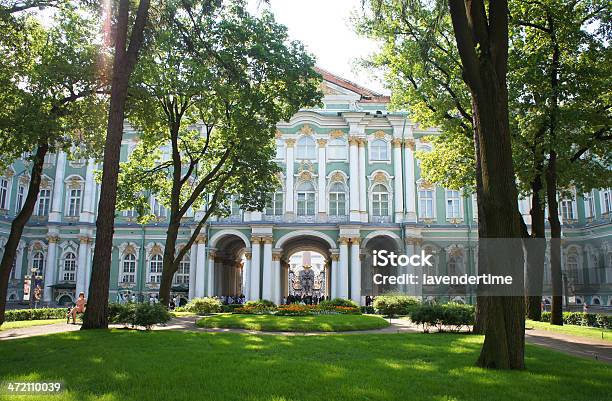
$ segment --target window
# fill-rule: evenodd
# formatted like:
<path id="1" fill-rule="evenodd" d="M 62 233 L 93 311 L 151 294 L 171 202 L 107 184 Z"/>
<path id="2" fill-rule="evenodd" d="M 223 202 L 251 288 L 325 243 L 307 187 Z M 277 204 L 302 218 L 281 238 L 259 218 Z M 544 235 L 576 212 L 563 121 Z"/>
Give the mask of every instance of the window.
<path id="1" fill-rule="evenodd" d="M 132 284 L 135 283 L 136 271 L 136 256 L 132 253 L 128 253 L 123 257 L 122 268 L 122 272 L 121 283 L 128 283 Z"/>
<path id="2" fill-rule="evenodd" d="M 77 261 L 76 256 L 73 252 L 69 252 L 65 254 L 63 263 L 62 280 L 65 281 L 75 281 L 76 277 L 76 271 Z"/>
<path id="3" fill-rule="evenodd" d="M 11 272 L 9 278 L 9 280 L 15 280 L 16 278 L 16 261 L 19 256 L 20 258 L 20 255 L 18 253 L 14 259 L 13 257 L 13 261 L 11 267 Z"/>
<path id="4" fill-rule="evenodd" d="M 152 198 L 152 214 L 158 217 L 167 217 L 167 210 L 156 198 Z"/>
<path id="5" fill-rule="evenodd" d="M 137 213 L 134 209 L 130 209 L 128 210 L 124 210 L 122 213 L 123 217 L 130 218 L 134 218 L 138 217 L 137 214 Z"/>
<path id="6" fill-rule="evenodd" d="M 152 256 L 152 257 L 149 263 L 150 278 L 149 282 L 154 283 L 161 283 L 161 276 L 163 268 L 163 259 L 160 254 L 156 254 Z"/>
<path id="7" fill-rule="evenodd" d="M 308 136 L 304 136 L 299 139 L 297 143 L 297 159 L 301 160 L 306 159 L 316 159 L 316 148 L 314 139 Z"/>
<path id="8" fill-rule="evenodd" d="M 19 185 L 17 189 L 16 204 L 16 212 L 19 213 L 22 209 L 25 198 L 26 190 L 25 186 L 21 185 Z"/>
<path id="9" fill-rule="evenodd" d="M 573 201 L 569 199 L 566 199 L 561 201 L 561 208 L 562 216 L 563 220 L 573 220 L 574 216 Z"/>
<path id="10" fill-rule="evenodd" d="M 234 216 L 239 216 L 241 212 L 240 206 L 237 200 L 237 198 L 236 196 L 232 196 L 231 201 L 231 215 Z"/>
<path id="11" fill-rule="evenodd" d="M 612 190 L 607 190 L 603 192 L 603 209 L 602 213 L 603 213 L 607 214 L 612 213 Z"/>
<path id="12" fill-rule="evenodd" d="M 446 217 L 450 219 L 455 218 L 460 218 L 461 212 L 461 197 L 459 191 L 451 190 L 446 190 Z"/>
<path id="13" fill-rule="evenodd" d="M 343 160 L 347 159 L 347 155 L 346 142 L 341 139 L 333 139 L 329 141 L 327 150 L 328 152 L 328 159 L 333 160 Z"/>
<path id="14" fill-rule="evenodd" d="M 51 190 L 47 188 L 45 189 L 41 189 L 39 192 L 37 204 L 35 210 L 35 214 L 38 216 L 44 216 L 48 215 L 51 197 Z"/>
<path id="15" fill-rule="evenodd" d="M 433 190 L 419 190 L 419 215 L 421 218 L 425 218 L 429 219 L 434 217 L 434 205 Z"/>
<path id="16" fill-rule="evenodd" d="M 377 140 L 372 141 L 370 145 L 370 160 L 380 161 L 384 161 L 389 160 L 388 145 L 386 141 L 379 139 L 375 139 Z"/>
<path id="17" fill-rule="evenodd" d="M 463 274 L 463 257 L 461 256 L 450 256 L 448 264 L 448 271 L 449 275 L 454 276 Z"/>
<path id="18" fill-rule="evenodd" d="M 39 251 L 38 251 L 33 254 L 32 264 L 32 268 L 31 269 L 33 274 L 42 274 L 44 271 L 45 258 L 43 253 Z"/>
<path id="19" fill-rule="evenodd" d="M 382 184 L 378 184 L 373 187 L 372 194 L 373 212 L 373 216 L 389 216 L 389 195 L 387 190 Z"/>
<path id="20" fill-rule="evenodd" d="M 574 284 L 583 284 L 583 279 L 582 274 L 579 270 L 579 266 L 577 256 L 574 254 L 567 256 L 566 272 L 569 276 L 574 278 Z"/>
<path id="21" fill-rule="evenodd" d="M 298 188 L 297 197 L 297 214 L 301 216 L 308 215 L 315 215 L 315 190 L 313 184 L 310 182 L 302 182 Z"/>
<path id="22" fill-rule="evenodd" d="M 330 200 L 329 207 L 329 215 L 334 216 L 342 216 L 346 215 L 346 194 L 345 189 L 343 184 L 339 182 L 333 183 L 330 189 L 329 200 Z"/>
<path id="23" fill-rule="evenodd" d="M 0 177 L 0 209 L 8 209 L 9 201 L 9 182 L 6 178 L 2 177 L 1 179 Z"/>
<path id="24" fill-rule="evenodd" d="M 283 214 L 283 194 L 279 192 L 272 194 L 271 198 L 268 201 L 266 205 L 266 215 L 271 216 L 279 216 Z"/>
<path id="25" fill-rule="evenodd" d="M 182 284 L 189 285 L 190 263 L 190 259 L 189 255 L 185 255 L 181 261 L 177 270 L 175 274 L 174 280 L 175 284 Z"/>
<path id="26" fill-rule="evenodd" d="M 592 193 L 584 193 L 583 198 L 584 196 L 585 216 L 587 218 L 591 218 L 595 216 L 595 208 L 594 201 Z"/>
<path id="27" fill-rule="evenodd" d="M 276 141 L 276 154 L 275 158 L 279 160 L 283 160 L 285 157 L 285 148 L 284 141 L 279 139 L 277 140 Z"/>
<path id="28" fill-rule="evenodd" d="M 68 192 L 68 207 L 67 216 L 75 217 L 80 215 L 81 209 L 81 202 L 82 190 L 79 188 L 70 188 Z"/>

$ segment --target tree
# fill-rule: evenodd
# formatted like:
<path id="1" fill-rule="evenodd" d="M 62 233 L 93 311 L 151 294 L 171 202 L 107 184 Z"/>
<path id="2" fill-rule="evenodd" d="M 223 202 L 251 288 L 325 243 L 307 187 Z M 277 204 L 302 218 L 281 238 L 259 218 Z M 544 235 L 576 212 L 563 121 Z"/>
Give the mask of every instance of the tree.
<path id="1" fill-rule="evenodd" d="M 92 266 L 87 313 L 84 318 L 82 329 L 108 328 L 108 301 L 112 244 L 119 164 L 119 157 L 125 113 L 125 108 L 130 77 L 135 67 L 144 38 L 144 33 L 149 16 L 150 0 L 139 0 L 128 42 L 128 30 L 130 22 L 130 0 L 119 0 L 118 8 L 105 10 L 107 21 L 104 25 L 110 28 L 110 20 L 114 17 L 114 26 L 106 31 L 106 41 L 110 42 L 110 35 L 114 33 L 114 54 L 106 139 L 104 147 L 104 154 L 98 215 L 96 222 L 96 243 Z"/>
<path id="2" fill-rule="evenodd" d="M 0 114 L 0 166 L 4 169 L 25 153 L 29 169 L 29 183 L 27 195 L 21 207 L 11 224 L 10 234 L 0 264 L 0 324 L 3 324 L 8 281 L 18 245 L 25 226 L 33 212 L 39 194 L 44 158 L 48 152 L 66 151 L 79 155 L 94 155 L 99 148 L 105 103 L 103 93 L 104 83 L 97 65 L 99 49 L 94 40 L 96 33 L 96 19 L 85 17 L 72 8 L 66 6 L 59 9 L 51 27 L 43 28 L 33 15 L 7 16 L 0 19 L 4 34 L 0 42 L 0 51 L 2 55 L 0 62 L 0 103 L 2 107 Z"/>
<path id="3" fill-rule="evenodd" d="M 138 210 L 141 222 L 151 218 L 148 196 L 152 195 L 169 209 L 159 300 L 165 305 L 169 304 L 172 281 L 181 261 L 196 240 L 211 214 L 224 215 L 233 200 L 246 210 L 263 210 L 267 199 L 279 183 L 274 179 L 280 171 L 273 159 L 275 153 L 274 138 L 276 123 L 281 120 L 287 120 L 302 107 L 315 105 L 320 99 L 318 75 L 313 71 L 314 61 L 298 42 L 288 42 L 286 27 L 277 24 L 267 11 L 257 18 L 247 14 L 243 1 L 232 1 L 209 8 L 207 2 L 193 2 L 186 8 L 175 8 L 169 3 L 163 25 L 171 28 L 158 32 L 154 46 L 145 53 L 134 75 L 135 82 L 129 117 L 142 133 L 140 143 L 128 161 L 120 166 L 119 208 Z M 205 208 L 203 215 L 196 214 L 196 224 L 186 244 L 177 248 L 177 238 L 189 211 Z M 170 149 L 165 155 L 157 149 L 168 144 Z"/>

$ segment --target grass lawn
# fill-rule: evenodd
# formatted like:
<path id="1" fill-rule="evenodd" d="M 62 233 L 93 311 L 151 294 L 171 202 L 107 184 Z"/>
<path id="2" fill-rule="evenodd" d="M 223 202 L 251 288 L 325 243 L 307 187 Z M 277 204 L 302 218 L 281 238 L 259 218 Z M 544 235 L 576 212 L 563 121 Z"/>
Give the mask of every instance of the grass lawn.
<path id="1" fill-rule="evenodd" d="M 560 326 L 552 325 L 546 322 L 541 322 L 529 320 L 526 320 L 526 328 L 533 328 L 541 330 L 545 330 L 557 333 L 582 337 L 592 338 L 612 342 L 612 330 L 582 326 L 570 325 L 566 325 Z M 603 338 L 601 337 L 603 332 Z"/>
<path id="2" fill-rule="evenodd" d="M 611 399 L 610 385 L 612 367 L 600 362 L 568 356 L 535 346 L 526 346 L 526 371 L 491 371 L 473 367 L 482 341 L 481 336 L 444 334 L 378 334 L 323 336 L 283 336 L 165 331 L 152 332 L 112 330 L 65 333 L 0 342 L 0 381 L 63 381 L 66 391 L 58 395 L 41 397 L 23 396 L 23 400 L 86 400 L 91 401 L 190 400 L 239 401 L 340 400 L 405 401 L 409 400 L 482 401 L 550 400 L 594 401 Z M 14 400 L 19 398 L 0 394 L 0 399 Z"/>
<path id="3" fill-rule="evenodd" d="M 64 322 L 65 323 L 67 319 L 48 319 L 44 320 L 35 320 L 19 321 L 5 322 L 0 326 L 0 330 L 7 330 L 12 329 L 29 327 L 36 326 L 46 325 Z"/>
<path id="4" fill-rule="evenodd" d="M 306 332 L 315 331 L 320 332 L 343 331 L 376 329 L 388 327 L 389 323 L 380 316 L 370 315 L 328 315 L 306 316 L 291 316 L 224 314 L 219 314 L 200 319 L 197 323 L 198 327 L 215 328 L 239 328 L 251 330 L 271 331 Z"/>

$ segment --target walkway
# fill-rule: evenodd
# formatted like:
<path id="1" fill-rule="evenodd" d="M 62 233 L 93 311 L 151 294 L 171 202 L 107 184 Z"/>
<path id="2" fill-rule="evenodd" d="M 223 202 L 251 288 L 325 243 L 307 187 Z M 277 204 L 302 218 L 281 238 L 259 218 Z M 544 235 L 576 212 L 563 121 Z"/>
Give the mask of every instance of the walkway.
<path id="1" fill-rule="evenodd" d="M 612 365 L 612 343 L 601 340 L 579 337 L 542 330 L 531 329 L 526 331 L 525 336 L 528 343 L 534 344 L 575 356 L 598 360 Z M 194 316 L 182 316 L 174 318 L 165 326 L 155 326 L 152 330 L 177 330 L 197 332 L 226 333 L 237 333 L 259 335 L 312 336 L 319 335 L 344 335 L 367 334 L 389 334 L 422 332 L 421 328 L 406 320 L 393 318 L 391 326 L 383 329 L 365 330 L 345 332 L 311 332 L 307 333 L 297 332 L 269 332 L 239 329 L 201 328 L 196 326 L 195 321 L 199 318 Z M 74 325 L 62 323 L 0 331 L 0 341 L 57 333 L 75 331 L 80 329 L 80 325 Z M 111 327 L 117 328 L 124 327 L 120 325 L 112 325 Z"/>

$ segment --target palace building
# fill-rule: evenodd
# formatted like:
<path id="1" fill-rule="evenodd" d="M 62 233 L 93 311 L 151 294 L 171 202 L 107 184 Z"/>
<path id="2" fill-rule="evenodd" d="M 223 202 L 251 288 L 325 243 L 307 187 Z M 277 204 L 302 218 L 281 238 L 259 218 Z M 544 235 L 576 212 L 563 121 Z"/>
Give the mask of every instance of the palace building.
<path id="1" fill-rule="evenodd" d="M 267 299 L 278 303 L 295 294 L 349 298 L 363 305 L 365 298 L 389 291 L 415 292 L 415 288 L 375 285 L 372 280 L 372 250 L 381 249 L 415 255 L 423 250 L 434 254 L 438 267 L 454 273 L 476 272 L 477 218 L 475 197 L 433 185 L 421 179 L 415 152 L 432 150 L 428 138 L 439 131 L 420 127 L 403 113 L 388 110 L 389 98 L 322 70 L 323 108 L 300 110 L 290 121 L 278 123 L 276 161 L 283 168 L 282 184 L 263 212 L 245 212 L 235 205 L 229 217 L 211 219 L 181 264 L 174 279 L 173 294 L 185 300 L 192 297 L 245 295 L 247 299 Z M 95 222 L 100 189 L 93 176 L 102 166 L 93 160 L 70 160 L 65 153 L 47 155 L 44 166 L 44 176 L 35 211 L 23 234 L 9 282 L 8 301 L 17 303 L 29 301 L 36 286 L 40 286 L 44 304 L 67 304 L 81 291 L 87 293 L 95 244 Z M 609 187 L 559 201 L 564 237 L 573 240 L 563 245 L 564 282 L 568 302 L 612 306 L 612 191 Z M 157 220 L 141 226 L 131 211 L 117 211 L 111 271 L 110 298 L 112 302 L 128 294 L 145 300 L 157 293 L 162 271 L 162 258 L 168 211 L 153 197 L 149 202 Z M 20 160 L 0 174 L 0 247 L 7 239 L 11 222 L 25 200 L 29 179 L 29 165 Z M 138 140 L 138 134 L 126 123 L 120 158 L 126 160 Z M 444 298 L 464 302 L 474 301 L 462 288 L 449 288 Z M 179 244 L 184 244 L 201 213 L 196 211 L 180 233 Z M 529 198 L 518 201 L 525 220 L 529 225 Z M 545 287 L 550 286 L 550 274 L 545 272 Z M 427 288 L 418 289 L 426 297 Z"/>

